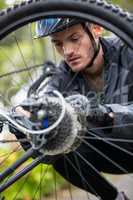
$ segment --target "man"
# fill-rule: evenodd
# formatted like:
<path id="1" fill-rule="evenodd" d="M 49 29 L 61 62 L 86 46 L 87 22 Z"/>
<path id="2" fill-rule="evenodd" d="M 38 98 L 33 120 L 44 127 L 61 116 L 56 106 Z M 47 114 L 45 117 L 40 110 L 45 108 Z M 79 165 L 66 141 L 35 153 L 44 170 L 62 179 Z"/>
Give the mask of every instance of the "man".
<path id="1" fill-rule="evenodd" d="M 101 27 L 78 19 L 72 18 L 71 19 L 67 18 L 63 19 L 58 18 L 56 19 L 48 19 L 38 22 L 37 27 L 37 33 L 38 37 L 42 37 L 50 35 L 51 40 L 59 54 L 63 57 L 64 61 L 60 64 L 57 75 L 53 79 L 50 85 L 51 89 L 57 89 L 67 96 L 76 92 L 77 92 L 86 96 L 89 98 L 94 93 L 92 102 L 96 99 L 96 104 L 103 106 L 97 108 L 96 115 L 91 113 L 88 119 L 97 127 L 110 125 L 111 129 L 105 129 L 98 131 L 100 136 L 111 137 L 130 139 L 132 138 L 132 125 L 121 127 L 122 124 L 128 124 L 133 122 L 132 109 L 132 104 L 130 103 L 133 100 L 131 74 L 130 74 L 132 67 L 132 60 L 133 52 L 119 39 L 115 37 L 105 40 L 100 37 L 102 33 Z M 94 179 L 89 172 L 83 172 L 88 167 L 80 161 L 80 168 L 84 169 L 82 173 L 83 177 L 87 177 L 88 182 L 93 185 L 93 189 L 87 185 L 83 183 L 73 169 L 72 175 L 67 176 L 64 171 L 63 158 L 54 163 L 54 168 L 58 171 L 71 182 L 79 187 L 93 192 L 94 187 L 99 195 L 102 192 L 98 190 L 98 180 L 92 180 Z M 101 157 L 99 161 L 99 155 L 89 147 L 84 147 L 87 145 L 82 144 L 78 150 L 97 170 L 114 173 L 120 173 L 122 172 L 120 168 L 115 166 L 103 157 Z M 120 150 L 106 143 L 90 141 L 90 143 L 101 152 L 103 153 L 116 163 L 127 171 L 132 171 L 133 166 L 127 167 L 131 159 L 128 154 L 121 155 Z M 118 143 L 118 144 L 127 150 L 132 152 L 132 146 L 127 143 L 122 144 Z M 67 161 L 67 167 L 70 174 L 70 165 Z M 122 197 L 116 197 L 116 199 L 124 199 L 124 197 L 121 193 Z M 100 114 L 105 112 L 106 109 L 106 117 Z M 70 154 L 69 156 L 73 163 L 74 160 Z M 129 103 L 123 107 L 122 103 Z M 75 75 L 74 81 L 71 81 Z M 123 165 L 123 157 L 125 161 Z M 99 118 L 97 113 L 100 113 Z"/>
<path id="2" fill-rule="evenodd" d="M 107 39 L 101 38 L 102 30 L 100 26 L 85 22 L 77 18 L 51 18 L 42 20 L 37 23 L 37 37 L 51 36 L 51 40 L 59 54 L 64 58 L 60 65 L 56 70 L 56 74 L 52 78 L 47 90 L 48 91 L 57 89 L 70 101 L 78 101 L 77 93 L 85 96 L 92 101 L 91 102 L 90 110 L 87 110 L 87 119 L 92 126 L 98 128 L 88 132 L 88 139 L 85 140 L 89 143 L 89 147 L 84 141 L 76 150 L 81 156 L 77 158 L 72 151 L 56 160 L 53 165 L 54 167 L 59 173 L 73 184 L 102 198 L 104 200 L 125 200 L 127 199 L 123 193 L 118 193 L 116 189 L 108 183 L 101 177 L 100 172 L 117 173 L 121 173 L 132 172 L 133 168 L 133 162 L 131 162 L 131 156 L 126 152 L 133 152 L 132 144 L 119 142 L 112 143 L 105 140 L 94 140 L 90 138 L 97 138 L 95 137 L 132 139 L 132 128 L 131 124 L 133 121 L 132 103 L 128 103 L 133 101 L 132 86 L 132 62 L 133 52 L 121 40 L 116 37 L 109 38 Z M 122 105 L 123 103 L 127 103 L 127 105 Z M 122 124 L 126 124 L 126 126 L 121 126 Z"/>

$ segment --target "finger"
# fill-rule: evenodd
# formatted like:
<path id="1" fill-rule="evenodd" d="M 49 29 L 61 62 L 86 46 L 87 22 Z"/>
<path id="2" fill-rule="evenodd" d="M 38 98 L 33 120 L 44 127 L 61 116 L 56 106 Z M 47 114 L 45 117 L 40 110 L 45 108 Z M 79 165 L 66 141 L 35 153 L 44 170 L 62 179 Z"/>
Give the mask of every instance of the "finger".
<path id="1" fill-rule="evenodd" d="M 15 110 L 16 112 L 25 116 L 29 118 L 31 117 L 31 113 L 30 112 L 25 110 L 20 106 L 18 106 Z"/>

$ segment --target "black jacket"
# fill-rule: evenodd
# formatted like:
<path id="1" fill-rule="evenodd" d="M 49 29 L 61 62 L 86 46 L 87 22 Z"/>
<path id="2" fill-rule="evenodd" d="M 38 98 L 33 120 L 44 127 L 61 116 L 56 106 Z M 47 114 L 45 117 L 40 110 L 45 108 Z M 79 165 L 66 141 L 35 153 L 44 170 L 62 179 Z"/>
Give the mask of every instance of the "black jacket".
<path id="1" fill-rule="evenodd" d="M 95 92 L 95 98 L 97 94 L 99 98 L 99 104 L 108 104 L 111 108 L 115 114 L 114 125 L 113 129 L 100 129 L 91 131 L 87 136 L 91 136 L 90 139 L 86 139 L 87 142 L 89 142 L 89 146 L 83 143 L 81 145 L 77 150 L 90 164 L 90 166 L 74 153 L 70 153 L 60 158 L 55 162 L 54 166 L 57 171 L 72 183 L 83 189 L 87 190 L 95 194 L 95 190 L 100 194 L 102 189 L 99 186 L 98 178 L 96 174 L 94 175 L 92 171 L 92 165 L 98 172 L 119 173 L 125 173 L 133 171 L 133 164 L 132 160 L 133 152 L 133 147 L 132 143 L 128 142 L 123 142 L 117 141 L 113 142 L 106 139 L 106 138 L 129 139 L 133 139 L 133 133 L 132 129 L 133 123 L 133 107 L 132 103 L 133 99 L 133 51 L 124 44 L 121 40 L 116 37 L 101 39 L 101 43 L 104 51 L 104 58 L 105 62 L 104 71 L 104 89 L 100 95 L 93 90 L 89 84 L 85 79 L 81 73 L 76 74 L 72 72 L 67 64 L 62 61 L 60 65 L 57 69 L 56 73 L 53 78 L 47 89 L 47 91 L 55 89 L 59 90 L 65 97 L 72 94 L 77 93 L 83 94 L 89 98 Z M 104 140 L 92 140 L 91 138 L 98 136 L 104 138 Z"/>
<path id="2" fill-rule="evenodd" d="M 133 82 L 132 84 L 133 76 L 133 50 L 129 49 L 121 40 L 114 36 L 115 37 L 105 39 L 101 39 L 102 47 L 103 45 L 105 65 L 104 70 L 104 88 L 102 92 L 98 93 L 92 89 L 88 82 L 81 73 L 73 73 L 67 64 L 62 61 L 60 65 L 57 69 L 56 74 L 53 78 L 47 90 L 52 90 L 56 89 L 60 91 L 64 96 L 68 96 L 72 94 L 79 93 L 93 99 L 92 96 L 99 99 L 99 104 L 105 104 L 109 105 L 115 114 L 114 127 L 121 126 L 119 125 L 132 123 L 133 117 L 133 107 L 132 103 L 133 99 Z M 114 134 L 121 138 L 130 138 L 132 134 L 132 126 L 126 126 L 125 128 L 123 127 L 113 128 L 112 132 L 113 136 Z"/>

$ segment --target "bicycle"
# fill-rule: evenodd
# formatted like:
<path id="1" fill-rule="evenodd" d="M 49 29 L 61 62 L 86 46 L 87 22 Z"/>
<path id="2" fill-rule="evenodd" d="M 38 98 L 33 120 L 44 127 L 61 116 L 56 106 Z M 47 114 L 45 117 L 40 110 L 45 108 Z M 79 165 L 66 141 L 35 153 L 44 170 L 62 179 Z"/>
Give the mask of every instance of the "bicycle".
<path id="1" fill-rule="evenodd" d="M 36 69 L 41 68 L 44 66 L 43 62 L 38 64 L 34 53 L 34 49 L 38 44 L 30 38 L 33 38 L 34 22 L 45 17 L 54 16 L 54 17 L 61 16 L 65 17 L 70 16 L 80 17 L 85 20 L 91 21 L 102 26 L 106 29 L 117 35 L 123 40 L 133 49 L 133 16 L 112 5 L 102 1 L 90 0 L 86 1 L 82 0 L 77 1 L 73 0 L 69 1 L 60 0 L 60 4 L 57 0 L 42 1 L 44 0 L 30 0 L 27 2 L 22 2 L 21 4 L 0 12 L 0 30 L 1 52 L 3 52 L 6 61 L 10 63 L 13 67 L 18 67 L 18 69 L 13 71 L 5 68 L 1 70 L 6 72 L 0 75 L 1 80 L 1 84 L 7 84 L 9 85 L 14 82 L 15 86 L 10 88 L 8 92 L 3 91 L 2 94 L 6 97 L 1 97 L 4 102 L 4 107 L 13 107 L 11 104 L 12 97 L 18 90 L 23 83 L 20 77 L 12 81 L 10 77 L 20 73 L 24 74 L 23 77 L 27 83 L 29 76 L 33 82 L 34 76 L 38 76 Z M 30 128 L 35 125 L 28 123 L 29 129 L 23 126 L 27 121 L 13 112 L 10 113 L 0 109 L 1 123 L 8 124 L 11 126 L 16 127 L 25 134 L 24 138 L 18 138 L 13 141 L 20 142 L 23 147 L 23 143 L 31 141 L 31 148 L 25 149 L 26 151 L 24 155 L 0 174 L 0 180 L 2 181 L 8 177 L 14 171 L 32 156 L 34 160 L 22 170 L 15 175 L 7 179 L 7 181 L 1 183 L 0 188 L 1 193 L 20 178 L 26 174 L 35 167 L 39 165 L 45 158 L 44 149 L 47 139 L 46 137 L 50 131 L 56 129 L 61 122 L 65 115 L 65 103 L 64 99 L 58 91 L 54 91 L 52 99 L 56 96 L 60 99 L 61 103 L 60 113 L 57 113 L 58 119 L 54 120 L 53 124 L 47 125 L 47 119 L 45 122 L 45 127 L 41 130 L 34 130 Z M 114 199 L 118 190 L 111 184 L 89 163 L 88 163 L 91 174 L 98 177 L 98 184 L 103 188 L 102 193 L 100 189 L 97 192 L 93 184 L 92 189 L 93 193 L 100 199 Z M 126 159 L 132 161 L 132 153 L 125 149 L 119 147 L 119 145 L 113 143 L 113 138 L 102 138 L 93 134 L 93 130 L 90 139 L 102 140 L 105 144 L 110 145 L 117 151 L 121 151 L 124 155 Z M 13 42 L 13 40 L 15 41 L 22 61 L 20 68 L 14 62 L 17 58 L 13 60 L 8 56 L 9 52 L 4 51 L 7 45 Z M 32 49 L 30 53 L 32 55 L 27 55 L 28 51 L 24 54 L 21 39 L 25 42 L 25 35 L 20 35 L 22 29 L 23 33 L 27 30 L 28 36 L 27 42 L 28 40 Z M 100 151 L 92 146 L 91 148 L 95 151 L 102 157 L 106 158 L 110 162 L 114 164 L 122 173 L 132 172 L 132 168 L 129 171 L 113 161 Z M 26 102 L 26 104 L 22 103 L 23 106 L 35 109 L 38 107 L 45 106 L 42 102 L 46 100 L 44 96 L 42 100 L 35 98 L 33 102 Z M 84 184 L 86 185 L 86 177 L 82 177 L 82 174 L 78 166 L 75 166 L 71 163 L 72 168 L 79 173 Z M 60 150 L 56 154 L 67 153 L 71 150 L 72 143 L 71 145 L 70 135 L 66 135 L 70 142 L 69 149 L 67 145 L 62 153 Z M 129 143 L 129 140 L 123 138 L 115 140 L 118 142 L 125 142 Z M 30 91 L 34 93 L 37 88 L 33 86 Z M 39 86 L 46 77 L 44 75 L 42 80 L 40 78 Z M 77 155 L 85 162 L 85 160 L 81 155 Z M 11 142 L 3 139 L 1 142 Z M 30 57 L 27 65 L 27 57 Z M 31 71 L 35 69 L 35 75 Z M 18 81 L 20 83 L 17 89 L 16 84 L 18 85 Z M 32 65 L 30 59 L 34 61 Z M 77 140 L 75 136 L 73 140 Z M 37 57 L 39 53 L 37 51 Z M 72 162 L 69 159 L 68 162 Z M 28 71 L 27 74 L 24 72 Z"/>

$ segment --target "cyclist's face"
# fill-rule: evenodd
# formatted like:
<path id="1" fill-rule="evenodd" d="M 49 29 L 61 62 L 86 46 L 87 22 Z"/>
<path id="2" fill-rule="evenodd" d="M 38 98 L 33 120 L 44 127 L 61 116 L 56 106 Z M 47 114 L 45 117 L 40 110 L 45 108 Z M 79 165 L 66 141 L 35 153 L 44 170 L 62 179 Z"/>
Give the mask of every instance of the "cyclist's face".
<path id="1" fill-rule="evenodd" d="M 59 54 L 63 57 L 66 62 L 74 72 L 77 72 L 85 69 L 86 67 L 90 62 L 92 58 L 94 51 L 93 53 L 93 48 L 89 37 L 87 33 L 84 31 L 83 27 L 79 24 L 77 25 L 75 25 L 61 32 L 56 33 L 51 36 L 53 42 Z"/>

